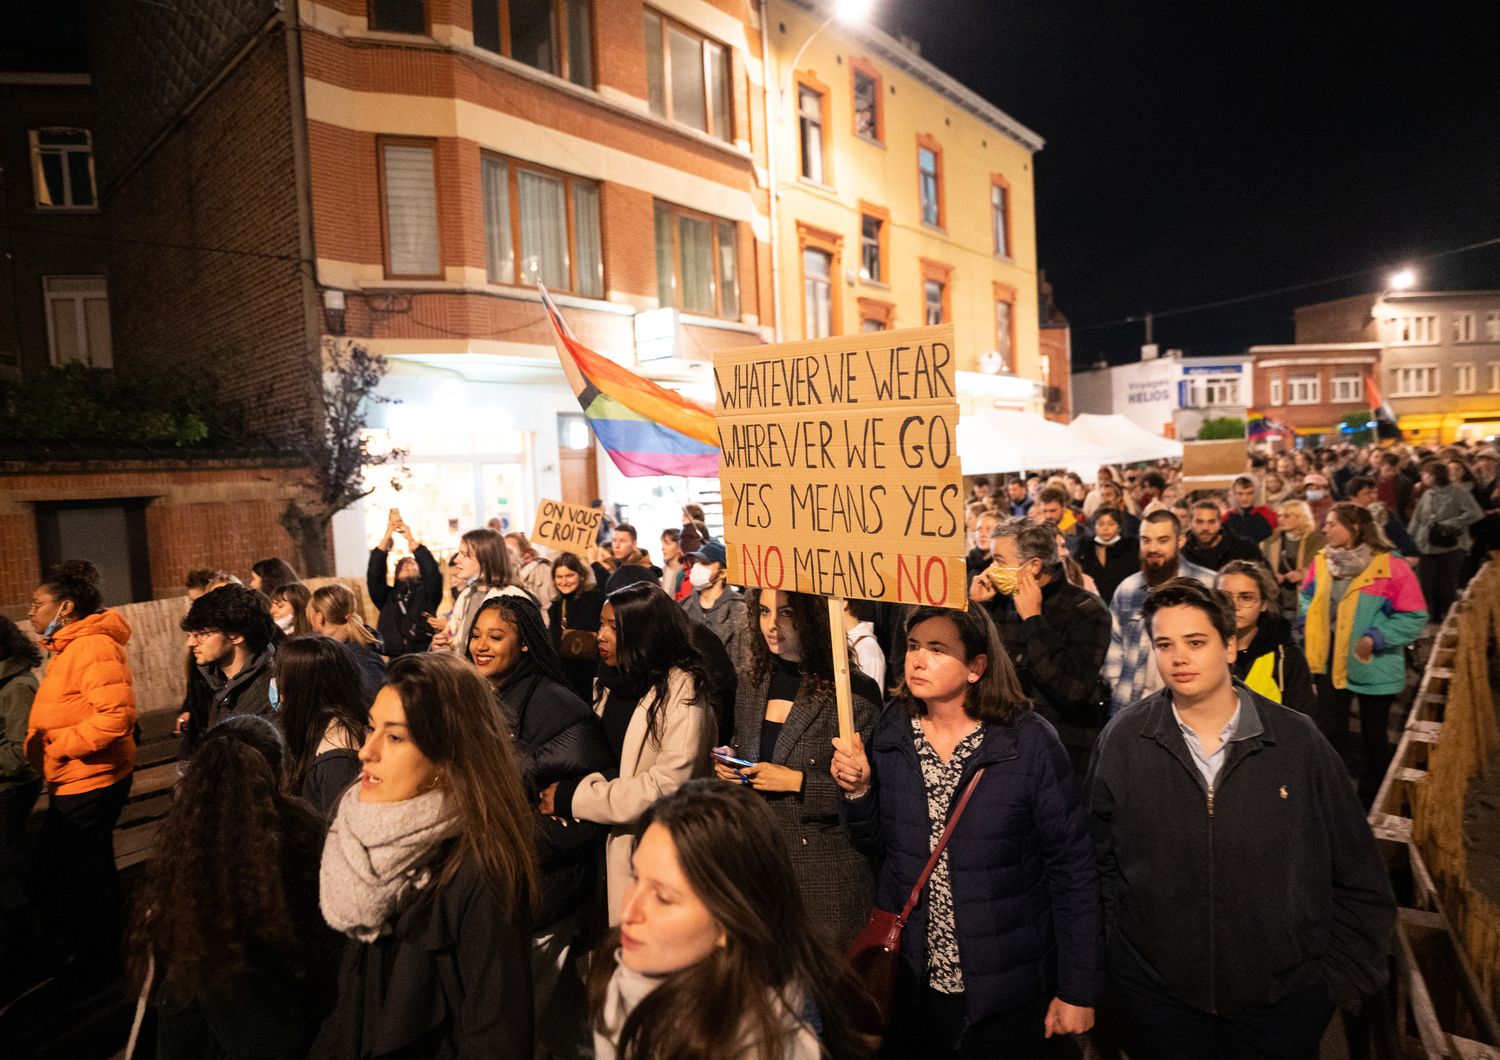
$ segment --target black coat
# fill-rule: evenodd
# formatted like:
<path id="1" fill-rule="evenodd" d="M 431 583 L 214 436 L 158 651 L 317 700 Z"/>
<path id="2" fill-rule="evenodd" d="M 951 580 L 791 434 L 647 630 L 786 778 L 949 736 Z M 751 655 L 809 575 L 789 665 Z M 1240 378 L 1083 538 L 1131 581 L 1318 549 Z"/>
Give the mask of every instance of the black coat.
<path id="1" fill-rule="evenodd" d="M 604 595 L 597 587 L 589 590 L 578 589 L 570 596 L 559 595 L 550 604 L 548 610 L 549 619 L 548 630 L 554 649 L 561 653 L 564 608 L 566 607 L 566 628 L 595 632 L 599 631 Z M 588 659 L 561 658 L 562 668 L 569 687 L 586 702 L 592 702 L 594 680 L 599 665 L 596 656 Z"/>
<path id="2" fill-rule="evenodd" d="M 210 693 L 204 730 L 211 728 L 231 715 L 257 715 L 273 718 L 276 712 L 270 702 L 269 689 L 273 674 L 275 653 L 274 648 L 267 646 L 261 653 L 255 656 L 231 678 L 227 679 L 217 665 L 200 665 L 196 669 Z"/>
<path id="3" fill-rule="evenodd" d="M 1235 1013 L 1275 1003 L 1295 992 L 1323 986 L 1341 1003 L 1377 989 L 1384 982 L 1396 907 L 1385 867 L 1341 760 L 1310 719 L 1236 685 L 1242 694 L 1241 709 L 1258 711 L 1263 733 L 1231 743 L 1214 784 L 1212 802 L 1175 718 L 1167 689 L 1125 708 L 1113 718 L 1096 743 L 1089 780 L 1092 820 L 1102 879 L 1110 976 L 1209 1013 Z"/>
<path id="4" fill-rule="evenodd" d="M 590 774 L 616 768 L 598 718 L 584 700 L 528 662 L 516 666 L 496 692 L 510 728 L 529 797 L 535 806 L 538 791 L 556 782 L 580 779 Z M 537 812 L 537 840 L 543 904 L 536 922 L 543 929 L 582 907 L 592 895 L 599 853 L 606 828 L 587 821 L 563 821 Z"/>
<path id="5" fill-rule="evenodd" d="M 379 611 L 377 628 L 389 657 L 426 651 L 435 633 L 422 616 L 423 612 L 436 613 L 442 601 L 443 575 L 436 560 L 425 546 L 419 544 L 412 551 L 419 573 L 415 590 L 403 608 L 402 594 L 387 582 L 389 551 L 377 548 L 371 549 L 367 569 L 367 588 L 373 603 Z"/>
<path id="6" fill-rule="evenodd" d="M 1054 995 L 1073 1005 L 1094 1006 L 1103 990 L 1103 960 L 1098 878 L 1083 805 L 1066 752 L 1049 722 L 1029 710 L 1008 725 L 990 725 L 957 786 L 954 800 L 980 766 L 988 767 L 947 846 L 967 1017 L 970 1023 Z M 876 906 L 899 913 L 930 853 L 928 801 L 906 705 L 900 699 L 887 707 L 877 728 L 869 757 L 873 775 L 872 791 L 858 800 L 841 799 L 845 820 L 858 847 L 884 859 L 877 882 Z M 916 982 L 926 983 L 928 895 L 924 892 L 903 933 L 900 957 Z"/>
<path id="7" fill-rule="evenodd" d="M 528 1060 L 532 1056 L 534 1019 L 531 968 L 531 925 L 523 910 L 505 915 L 478 867 L 466 862 L 448 884 L 422 891 L 396 918 L 393 932 L 369 944 L 349 939 L 339 974 L 337 1005 L 324 1023 L 309 1056 L 318 1060 L 382 1060 L 389 1057 L 431 1060 L 482 1057 Z"/>
<path id="8" fill-rule="evenodd" d="M 1106 559 L 1102 564 L 1097 557 L 1096 542 L 1091 538 L 1087 539 L 1080 548 L 1075 557 L 1084 573 L 1093 579 L 1100 598 L 1105 604 L 1109 604 L 1118 585 L 1126 579 L 1140 570 L 1139 543 L 1137 538 L 1122 536 L 1112 544 L 1106 547 Z"/>
<path id="9" fill-rule="evenodd" d="M 1222 528 L 1217 543 L 1210 546 L 1202 546 L 1193 533 L 1188 533 L 1186 542 L 1181 549 L 1181 555 L 1190 562 L 1216 572 L 1220 570 L 1231 560 L 1244 560 L 1264 564 L 1264 558 L 1258 546 L 1254 542 L 1233 534 L 1228 528 Z"/>
<path id="10" fill-rule="evenodd" d="M 1266 655 L 1272 655 L 1273 677 L 1281 690 L 1280 703 L 1310 717 L 1317 717 L 1317 699 L 1312 677 L 1304 652 L 1294 643 L 1291 622 L 1279 614 L 1264 611 L 1258 619 L 1256 633 L 1250 644 L 1239 651 L 1233 669 L 1234 678 L 1244 681 L 1257 660 Z"/>

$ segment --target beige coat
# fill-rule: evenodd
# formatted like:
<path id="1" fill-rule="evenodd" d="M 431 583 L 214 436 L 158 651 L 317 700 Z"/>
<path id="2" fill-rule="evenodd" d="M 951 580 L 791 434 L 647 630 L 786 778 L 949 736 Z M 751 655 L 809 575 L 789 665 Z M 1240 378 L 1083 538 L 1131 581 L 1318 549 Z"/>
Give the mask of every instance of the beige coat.
<path id="1" fill-rule="evenodd" d="M 611 780 L 596 772 L 584 778 L 573 793 L 571 807 L 574 818 L 610 826 L 604 849 L 610 925 L 619 923 L 625 888 L 629 880 L 632 839 L 637 820 L 659 798 L 672 792 L 686 780 L 710 774 L 709 752 L 716 739 L 716 723 L 705 701 L 690 702 L 696 697 L 690 675 L 675 669 L 669 674 L 659 747 L 653 746 L 647 738 L 647 711 L 654 693 L 649 692 L 639 701 L 626 733 L 618 779 Z M 595 709 L 601 716 L 609 695 L 607 690 L 596 700 Z"/>

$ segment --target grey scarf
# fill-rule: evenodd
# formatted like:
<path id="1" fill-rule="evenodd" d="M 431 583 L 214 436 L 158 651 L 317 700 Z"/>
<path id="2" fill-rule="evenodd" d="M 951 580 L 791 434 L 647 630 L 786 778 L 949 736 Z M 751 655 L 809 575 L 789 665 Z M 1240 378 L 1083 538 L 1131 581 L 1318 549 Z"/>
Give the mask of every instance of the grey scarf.
<path id="1" fill-rule="evenodd" d="M 1353 578 L 1369 565 L 1373 557 L 1373 551 L 1370 545 L 1364 545 L 1351 549 L 1342 549 L 1329 545 L 1324 549 L 1331 576 L 1337 580 L 1345 580 Z"/>
<path id="2" fill-rule="evenodd" d="M 359 788 L 353 787 L 343 796 L 324 847 L 320 875 L 320 905 L 328 925 L 362 942 L 370 942 L 391 931 L 395 914 L 409 895 L 429 885 L 433 867 L 420 864 L 436 845 L 456 832 L 457 825 L 439 789 L 396 803 L 363 803 L 358 800 Z"/>

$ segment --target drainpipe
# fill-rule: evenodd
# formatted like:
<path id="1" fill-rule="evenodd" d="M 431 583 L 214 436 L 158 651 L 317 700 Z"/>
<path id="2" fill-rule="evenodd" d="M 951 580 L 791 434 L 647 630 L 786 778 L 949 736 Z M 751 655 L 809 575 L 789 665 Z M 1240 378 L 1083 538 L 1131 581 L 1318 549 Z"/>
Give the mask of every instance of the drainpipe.
<path id="1" fill-rule="evenodd" d="M 772 96 L 775 91 L 778 109 L 780 105 L 779 79 L 773 79 L 772 72 L 768 8 L 767 0 L 759 0 L 759 12 L 761 28 L 763 75 L 763 106 L 765 118 L 767 153 L 772 294 L 773 298 L 773 337 L 775 342 L 782 342 L 782 300 L 781 289 L 779 212 L 778 207 L 779 192 L 776 159 L 776 142 L 778 137 L 779 121 L 773 126 L 772 117 Z"/>

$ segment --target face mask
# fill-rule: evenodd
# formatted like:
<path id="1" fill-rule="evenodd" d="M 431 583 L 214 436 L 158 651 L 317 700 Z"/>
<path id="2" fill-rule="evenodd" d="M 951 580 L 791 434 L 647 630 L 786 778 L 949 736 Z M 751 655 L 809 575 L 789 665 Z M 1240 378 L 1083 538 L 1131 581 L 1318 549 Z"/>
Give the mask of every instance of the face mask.
<path id="1" fill-rule="evenodd" d="M 63 617 L 60 611 L 47 626 L 41 635 L 44 639 L 49 638 L 64 624 Z"/>
<path id="2" fill-rule="evenodd" d="M 709 587 L 714 581 L 714 574 L 707 564 L 694 564 L 689 573 L 689 583 L 696 590 L 703 590 Z"/>
<path id="3" fill-rule="evenodd" d="M 295 617 L 292 613 L 281 617 L 274 618 L 275 623 L 282 632 L 290 635 L 293 631 L 295 623 Z"/>
<path id="4" fill-rule="evenodd" d="M 1018 577 L 1019 567 L 994 567 L 990 569 L 989 575 L 997 590 L 1004 595 L 1014 595 L 1018 585 Z"/>
<path id="5" fill-rule="evenodd" d="M 269 704 L 273 712 L 279 711 L 280 702 L 279 697 L 279 691 L 276 680 L 273 677 L 268 684 L 267 694 Z"/>
<path id="6" fill-rule="evenodd" d="M 1315 489 L 1311 489 L 1306 492 L 1306 500 L 1313 501 L 1323 499 L 1326 495 L 1324 491 Z"/>
<path id="7" fill-rule="evenodd" d="M 1097 544 L 1105 546 L 1111 546 L 1120 540 L 1119 534 L 1115 535 L 1107 538 L 1103 537 L 1096 537 L 1095 540 Z"/>

